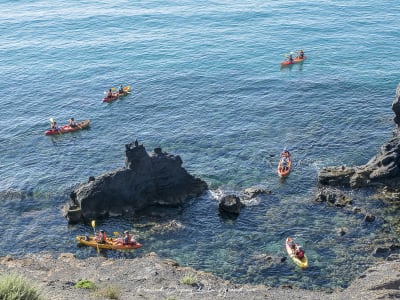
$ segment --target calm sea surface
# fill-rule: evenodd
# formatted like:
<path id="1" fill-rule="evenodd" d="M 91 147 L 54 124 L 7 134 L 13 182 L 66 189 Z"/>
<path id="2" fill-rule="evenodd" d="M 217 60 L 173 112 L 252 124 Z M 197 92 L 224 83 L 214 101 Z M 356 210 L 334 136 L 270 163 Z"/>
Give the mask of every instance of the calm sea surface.
<path id="1" fill-rule="evenodd" d="M 123 165 L 125 144 L 137 139 L 150 151 L 159 146 L 169 153 L 181 155 L 186 170 L 208 182 L 211 191 L 160 218 L 110 219 L 96 223 L 110 233 L 127 229 L 136 231 L 144 248 L 125 256 L 140 256 L 151 251 L 177 260 L 180 264 L 211 272 L 236 282 L 272 285 L 291 284 L 306 288 L 343 289 L 371 264 L 380 261 L 370 255 L 376 242 L 392 233 L 384 227 L 380 217 L 383 204 L 378 201 L 368 201 L 368 191 L 353 192 L 355 205 L 364 206 L 378 217 L 377 221 L 366 225 L 360 215 L 313 202 L 318 168 L 331 165 L 353 165 L 366 163 L 391 136 L 393 114 L 391 105 L 400 76 L 398 53 L 400 46 L 400 7 L 396 1 L 349 0 L 325 1 L 192 1 L 126 1 L 120 0 L 86 1 L 2 0 L 0 4 L 0 86 L 3 95 L 0 100 L 0 227 L 2 232 L 0 255 L 12 254 L 16 256 L 48 250 L 53 253 L 71 252 L 82 258 L 97 255 L 95 249 L 77 248 L 74 236 L 94 231 L 89 225 L 68 226 L 61 209 L 74 185 Z M 250 203 L 236 220 L 226 220 L 218 214 L 219 195 L 238 191 L 251 186 L 261 186 L 272 190 L 273 194 Z M 311 267 L 303 272 L 290 262 L 275 263 L 274 258 L 286 257 L 284 240 L 291 235 L 306 247 Z M 91 119 L 90 130 L 53 137 L 44 136 L 51 116 L 63 125 L 71 116 L 78 120 Z M 279 153 L 285 145 L 293 154 L 294 170 L 285 181 L 280 181 L 275 171 Z M 105 90 L 121 83 L 133 85 L 129 96 L 110 104 L 102 103 Z M 303 64 L 280 70 L 280 63 L 289 52 L 304 49 L 308 59 Z M 348 228 L 348 233 L 340 238 L 337 232 L 339 228 Z M 157 224 L 164 224 L 164 230 L 157 230 Z"/>

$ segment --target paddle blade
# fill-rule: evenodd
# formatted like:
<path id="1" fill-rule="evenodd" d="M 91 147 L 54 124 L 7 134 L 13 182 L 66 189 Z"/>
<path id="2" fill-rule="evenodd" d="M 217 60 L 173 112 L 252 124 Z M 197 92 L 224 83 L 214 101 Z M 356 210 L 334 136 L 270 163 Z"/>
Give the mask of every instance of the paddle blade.
<path id="1" fill-rule="evenodd" d="M 92 220 L 91 223 L 91 225 L 94 229 L 95 227 L 95 220 Z"/>

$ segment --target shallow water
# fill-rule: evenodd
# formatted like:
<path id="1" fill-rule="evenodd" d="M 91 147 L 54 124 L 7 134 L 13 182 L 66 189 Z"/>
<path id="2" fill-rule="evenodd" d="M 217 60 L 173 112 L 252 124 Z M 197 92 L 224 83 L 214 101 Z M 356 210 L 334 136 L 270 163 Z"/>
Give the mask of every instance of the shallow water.
<path id="1" fill-rule="evenodd" d="M 379 7 L 373 1 L 205 1 L 151 1 L 143 2 L 109 1 L 61 1 L 21 0 L 0 2 L 3 17 L 0 21 L 3 42 L 0 46 L 0 85 L 3 91 L 0 114 L 0 225 L 3 231 L 0 253 L 18 255 L 37 251 L 72 252 L 81 257 L 96 255 L 96 250 L 75 247 L 75 235 L 93 232 L 89 225 L 68 226 L 60 211 L 73 186 L 124 164 L 124 145 L 138 139 L 149 151 L 159 146 L 169 153 L 181 155 L 186 170 L 208 182 L 212 191 L 161 218 L 96 221 L 109 232 L 131 229 L 138 231 L 143 248 L 130 255 L 142 255 L 150 251 L 175 259 L 182 264 L 213 272 L 232 281 L 273 285 L 289 283 L 308 288 L 342 288 L 378 259 L 370 257 L 374 242 L 389 234 L 380 221 L 381 202 L 368 200 L 368 191 L 354 193 L 355 205 L 365 206 L 379 218 L 371 224 L 365 224 L 360 215 L 313 202 L 318 168 L 331 165 L 353 165 L 366 163 L 391 136 L 393 114 L 390 107 L 398 83 L 399 71 L 393 61 L 400 43 L 398 25 L 399 8 L 390 1 L 381 1 Z M 235 221 L 223 219 L 218 213 L 218 198 L 221 193 L 237 192 L 255 184 L 273 190 L 272 194 L 245 208 Z M 267 261 L 265 257 L 285 257 L 284 242 L 287 235 L 295 237 L 306 247 L 311 267 L 303 272 L 288 261 L 278 264 Z M 81 132 L 52 137 L 43 136 L 51 116 L 62 125 L 72 116 L 77 120 L 91 119 L 91 128 Z M 295 170 L 282 182 L 276 175 L 277 156 L 285 145 L 292 151 Z M 105 89 L 120 84 L 132 84 L 133 90 L 129 96 L 110 104 L 102 103 Z M 280 70 L 279 65 L 285 54 L 303 48 L 309 58 L 304 63 Z M 161 233 L 145 225 L 150 222 L 165 223 L 173 220 L 183 227 Z M 338 238 L 337 228 L 349 228 L 348 234 Z"/>

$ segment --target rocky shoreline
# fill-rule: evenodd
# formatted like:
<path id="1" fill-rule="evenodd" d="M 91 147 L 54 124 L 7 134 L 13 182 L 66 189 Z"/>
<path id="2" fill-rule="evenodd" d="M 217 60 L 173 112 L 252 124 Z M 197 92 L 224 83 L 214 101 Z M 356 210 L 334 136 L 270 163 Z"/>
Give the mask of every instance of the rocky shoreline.
<path id="1" fill-rule="evenodd" d="M 260 285 L 250 285 L 234 284 L 206 272 L 197 271 L 192 268 L 179 266 L 176 262 L 170 259 L 162 259 L 154 253 L 149 253 L 143 257 L 131 259 L 110 259 L 99 256 L 85 259 L 76 259 L 72 253 L 64 253 L 55 259 L 51 254 L 33 254 L 20 259 L 15 259 L 10 256 L 0 258 L 0 270 L 2 274 L 10 273 L 23 275 L 38 286 L 44 299 L 70 300 L 75 299 L 199 299 L 231 299 L 235 300 L 250 299 L 338 299 L 387 299 L 400 297 L 400 259 L 383 263 L 370 268 L 356 280 L 346 290 L 330 292 L 305 290 L 288 285 L 276 288 Z M 82 289 L 74 286 L 79 280 L 89 280 L 96 285 L 97 289 Z M 118 298 L 111 298 L 102 293 L 103 289 L 113 289 L 119 291 Z M 190 282 L 184 279 L 191 278 Z"/>

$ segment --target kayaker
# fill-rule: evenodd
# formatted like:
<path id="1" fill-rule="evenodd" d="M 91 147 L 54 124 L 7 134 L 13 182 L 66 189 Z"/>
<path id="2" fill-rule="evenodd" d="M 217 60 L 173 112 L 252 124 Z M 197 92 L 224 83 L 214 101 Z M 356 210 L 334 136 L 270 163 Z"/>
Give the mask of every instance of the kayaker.
<path id="1" fill-rule="evenodd" d="M 282 156 L 281 166 L 281 170 L 284 171 L 286 171 L 288 168 L 288 161 L 286 156 Z"/>
<path id="2" fill-rule="evenodd" d="M 286 149 L 288 148 L 284 148 L 282 152 L 282 155 L 286 157 L 289 157 L 290 154 L 288 150 Z"/>
<path id="3" fill-rule="evenodd" d="M 99 233 L 96 238 L 96 241 L 103 244 L 106 242 L 106 232 L 104 230 L 100 230 Z"/>
<path id="4" fill-rule="evenodd" d="M 290 53 L 288 61 L 291 63 L 293 63 L 293 55 L 291 54 Z"/>
<path id="5" fill-rule="evenodd" d="M 302 50 L 300 50 L 298 56 L 299 59 L 303 59 L 304 57 L 304 51 Z"/>
<path id="6" fill-rule="evenodd" d="M 110 98 L 114 97 L 113 96 L 112 91 L 110 88 L 107 94 L 107 97 Z"/>
<path id="7" fill-rule="evenodd" d="M 289 245 L 293 252 L 296 248 L 296 243 L 292 240 L 290 240 Z"/>
<path id="8" fill-rule="evenodd" d="M 300 246 L 297 248 L 295 253 L 298 258 L 301 259 L 305 256 L 304 255 L 305 252 L 302 246 Z"/>
<path id="9" fill-rule="evenodd" d="M 120 84 L 119 89 L 119 94 L 124 94 L 125 93 L 123 88 L 122 84 Z"/>
<path id="10" fill-rule="evenodd" d="M 70 118 L 69 123 L 68 125 L 73 128 L 78 126 L 75 121 L 74 118 Z"/>
<path id="11" fill-rule="evenodd" d="M 57 130 L 58 132 L 59 129 L 55 120 L 53 119 L 51 119 L 50 128 L 53 130 Z"/>
<path id="12" fill-rule="evenodd" d="M 127 245 L 131 243 L 131 237 L 129 233 L 129 231 L 125 231 L 124 234 L 124 236 L 122 240 L 123 244 L 123 245 Z"/>

